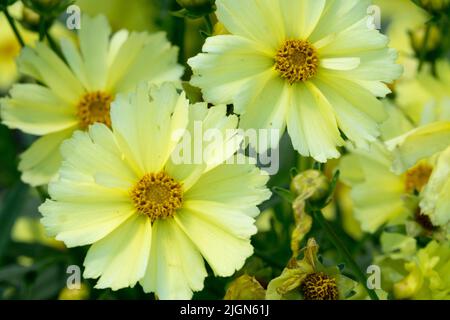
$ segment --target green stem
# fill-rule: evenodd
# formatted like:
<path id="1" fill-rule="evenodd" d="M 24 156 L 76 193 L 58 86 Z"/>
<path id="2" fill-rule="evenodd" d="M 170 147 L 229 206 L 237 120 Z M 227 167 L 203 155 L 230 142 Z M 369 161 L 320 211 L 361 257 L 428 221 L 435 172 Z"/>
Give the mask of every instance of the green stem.
<path id="1" fill-rule="evenodd" d="M 352 256 L 345 246 L 341 240 L 336 234 L 333 229 L 328 222 L 324 217 L 320 209 L 314 209 L 313 212 L 315 218 L 321 226 L 344 259 L 346 260 L 348 266 L 353 270 L 354 274 L 363 285 L 372 300 L 379 300 L 379 299 L 375 291 L 372 289 L 367 288 L 367 278 L 354 260 Z"/>
<path id="2" fill-rule="evenodd" d="M 429 39 L 431 29 L 431 25 L 429 22 L 426 26 L 426 28 L 423 45 L 422 50 L 420 54 L 420 60 L 418 68 L 419 73 L 422 69 L 423 65 L 424 64 L 427 52 L 427 46 Z"/>
<path id="3" fill-rule="evenodd" d="M 211 18 L 209 14 L 208 14 L 203 17 L 205 17 L 206 25 L 207 30 L 206 30 L 209 36 L 211 36 L 213 32 L 214 28 Z"/>
<path id="4" fill-rule="evenodd" d="M 56 42 L 50 34 L 49 31 L 49 29 L 46 29 L 45 32 L 45 37 L 47 38 L 49 45 L 54 52 L 64 61 L 65 61 L 65 59 L 59 47 Z"/>
<path id="5" fill-rule="evenodd" d="M 44 19 L 45 18 L 41 16 L 40 18 L 39 25 L 39 41 L 43 41 L 45 37 L 46 31 L 46 24 Z"/>
<path id="6" fill-rule="evenodd" d="M 38 194 L 41 201 L 44 202 L 45 202 L 48 197 L 49 199 L 49 196 L 47 192 L 44 188 L 45 187 L 39 186 L 35 188 L 37 189 L 36 190 Z"/>
<path id="7" fill-rule="evenodd" d="M 13 18 L 11 16 L 6 6 L 3 10 L 4 13 L 17 39 L 21 46 L 22 47 L 26 46 L 25 45 L 25 43 L 18 30 Z"/>

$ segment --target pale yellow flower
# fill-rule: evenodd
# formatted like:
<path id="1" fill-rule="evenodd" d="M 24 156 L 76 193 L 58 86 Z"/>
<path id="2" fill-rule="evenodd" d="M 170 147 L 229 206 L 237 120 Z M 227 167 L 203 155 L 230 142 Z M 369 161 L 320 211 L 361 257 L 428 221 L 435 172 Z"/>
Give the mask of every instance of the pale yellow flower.
<path id="1" fill-rule="evenodd" d="M 426 190 L 433 186 L 431 177 L 437 175 L 437 161 L 434 154 L 447 146 L 450 137 L 444 131 L 449 126 L 445 122 L 435 123 L 417 128 L 408 120 L 398 108 L 387 102 L 385 106 L 390 118 L 382 126 L 382 137 L 386 142 L 379 141 L 372 144 L 370 150 L 356 149 L 349 145 L 349 154 L 343 157 L 340 164 L 342 182 L 352 187 L 351 196 L 353 202 L 355 218 L 360 222 L 364 231 L 373 232 L 385 224 L 389 225 L 404 224 L 408 219 L 417 223 L 428 232 L 434 232 L 433 227 L 445 226 L 445 223 L 439 223 L 432 218 L 419 204 L 427 194 Z"/>
<path id="2" fill-rule="evenodd" d="M 245 261 L 253 252 L 249 237 L 257 232 L 253 218 L 259 214 L 258 205 L 269 197 L 271 192 L 264 187 L 269 177 L 251 164 L 226 163 L 239 148 L 242 138 L 235 134 L 227 140 L 204 143 L 203 161 L 197 164 L 179 163 L 172 156 L 179 153 L 178 145 L 183 135 L 175 134 L 186 128 L 185 136 L 192 134 L 195 121 L 201 121 L 204 129 L 216 129 L 223 134 L 228 130 L 236 131 L 237 116 L 226 117 L 226 105 L 208 109 L 206 102 L 190 106 L 183 93 L 179 95 L 174 86 L 166 83 L 159 87 L 142 85 L 130 96 L 120 95 L 111 107 L 112 130 L 102 124 L 95 124 L 86 132 L 77 131 L 61 148 L 64 161 L 57 181 L 50 183 L 49 190 L 52 200 L 48 200 L 39 208 L 43 215 L 42 222 L 50 234 L 70 247 L 92 244 L 84 262 L 86 278 L 99 278 L 96 288 L 111 288 L 115 290 L 140 283 L 146 292 L 155 292 L 160 299 L 184 299 L 192 297 L 192 292 L 202 290 L 206 273 L 204 258 L 216 276 L 229 276 L 242 267 Z M 182 149 L 184 155 L 189 149 Z"/>
<path id="3" fill-rule="evenodd" d="M 392 160 L 389 152 L 381 142 L 372 144 L 370 151 L 358 149 L 351 149 L 351 152 L 343 157 L 340 165 L 342 182 L 352 187 L 351 196 L 353 203 L 354 215 L 356 219 L 361 225 L 362 230 L 368 232 L 374 232 L 379 228 L 385 224 L 392 225 L 403 223 L 408 216 L 412 215 L 414 209 L 408 206 L 405 197 L 410 192 L 406 176 L 402 176 L 391 172 Z"/>
<path id="4" fill-rule="evenodd" d="M 421 195 L 421 199 L 420 206 L 423 213 L 429 216 L 434 225 L 443 226 L 450 226 L 450 121 L 442 121 L 429 124 L 413 130 L 402 136 L 393 140 L 387 142 L 388 146 L 393 152 L 394 159 L 393 168 L 396 172 L 401 173 L 416 167 L 418 163 L 423 163 L 424 159 L 434 158 L 435 167 Z"/>
<path id="5" fill-rule="evenodd" d="M 150 34 L 144 33 L 129 33 L 125 30 L 119 31 L 110 38 L 110 28 L 106 19 L 102 16 L 91 18 L 83 15 L 79 32 L 80 51 L 69 39 L 61 39 L 62 50 L 68 65 L 47 46 L 42 43 L 37 43 L 34 49 L 28 47 L 24 49 L 18 61 L 20 71 L 24 74 L 32 77 L 43 84 L 15 84 L 10 92 L 10 97 L 1 101 L 1 116 L 4 124 L 11 128 L 16 128 L 30 134 L 41 136 L 21 157 L 19 167 L 24 181 L 32 185 L 40 185 L 48 183 L 54 176 L 59 168 L 61 159 L 59 149 L 61 142 L 71 136 L 76 129 L 85 129 L 93 123 L 98 122 L 110 125 L 110 105 L 117 93 L 127 92 L 133 89 L 138 82 L 143 80 L 159 83 L 166 81 L 177 81 L 183 72 L 182 67 L 177 64 L 177 49 L 169 44 L 163 33 Z"/>
<path id="6" fill-rule="evenodd" d="M 207 39 L 202 53 L 188 61 L 194 73 L 191 83 L 202 89 L 204 97 L 208 102 L 234 104 L 234 112 L 241 114 L 240 127 L 245 128 L 288 130 L 295 149 L 303 156 L 310 156 L 321 162 L 340 156 L 337 147 L 344 144 L 340 130 L 357 145 L 365 147 L 379 135 L 378 123 L 385 121 L 385 115 L 381 102 L 375 97 L 383 97 L 390 91 L 386 85 L 401 75 L 402 68 L 394 63 L 397 57 L 395 50 L 387 48 L 388 38 L 371 28 L 367 12 L 370 1 L 312 0 L 297 1 L 287 0 L 217 0 L 217 17 L 231 34 L 214 36 Z M 259 150 L 275 146 L 260 143 Z"/>

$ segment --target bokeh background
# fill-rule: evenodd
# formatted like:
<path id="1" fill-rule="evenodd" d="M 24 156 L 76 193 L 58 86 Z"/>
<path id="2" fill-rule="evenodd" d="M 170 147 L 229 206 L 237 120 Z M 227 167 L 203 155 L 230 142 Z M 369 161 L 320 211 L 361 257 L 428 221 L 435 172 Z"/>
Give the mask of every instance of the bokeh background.
<path id="1" fill-rule="evenodd" d="M 47 237 L 39 221 L 40 217 L 37 208 L 46 196 L 45 188 L 32 188 L 22 183 L 17 168 L 18 156 L 34 141 L 35 137 L 0 126 L 0 299 L 152 299 L 154 295 L 145 295 L 140 286 L 116 291 L 94 289 L 95 281 L 83 280 L 81 290 L 68 290 L 66 286 L 68 265 L 82 266 L 87 247 L 68 249 L 62 243 Z M 186 64 L 187 59 L 199 53 L 204 40 L 205 21 L 201 18 L 195 19 L 177 17 L 171 13 L 181 9 L 175 0 L 78 0 L 74 3 L 79 6 L 82 12 L 94 15 L 101 13 L 106 15 L 114 30 L 125 28 L 130 30 L 165 31 L 169 40 L 180 48 L 179 62 L 187 66 L 183 80 L 190 79 L 190 71 Z M 257 221 L 259 232 L 252 240 L 255 247 L 255 253 L 247 262 L 243 269 L 231 278 L 214 278 L 211 273 L 205 283 L 205 290 L 194 295 L 194 299 L 222 299 L 230 282 L 241 274 L 247 273 L 253 275 L 264 286 L 271 279 L 279 274 L 291 256 L 290 245 L 290 231 L 294 222 L 291 207 L 280 196 L 275 195 L 261 206 L 262 213 Z M 410 0 L 378 0 L 373 3 L 380 8 L 381 30 L 390 37 L 391 43 L 400 53 L 399 62 L 405 66 L 405 73 L 399 81 L 405 81 L 414 77 L 417 72 L 427 22 L 431 17 Z M 334 201 L 323 211 L 338 235 L 361 266 L 368 266 L 379 251 L 379 234 L 367 234 L 362 232 L 352 213 L 352 204 L 349 194 L 349 188 L 339 182 Z M 14 82 L 26 80 L 19 75 L 15 66 L 15 59 L 20 51 L 20 47 L 4 16 L 0 12 L 0 96 L 6 96 L 10 87 Z M 288 187 L 291 179 L 291 168 L 301 171 L 314 165 L 311 159 L 299 158 L 290 143 L 289 137 L 285 136 L 281 142 L 281 160 L 279 173 L 271 178 L 269 187 L 280 186 Z M 29 29 L 36 17 L 19 1 L 11 7 L 11 12 L 20 23 L 19 27 L 28 45 L 32 45 L 37 39 L 37 34 Z M 425 59 L 433 60 L 434 56 L 449 56 L 441 50 L 448 50 L 449 34 L 432 29 Z M 312 231 L 321 247 L 322 258 L 329 261 L 337 261 L 337 252 L 333 245 L 321 232 L 318 226 L 314 225 Z M 73 37 L 72 32 L 66 29 L 61 15 L 50 31 L 54 38 Z M 339 161 L 329 161 L 324 170 L 330 178 Z M 189 94 L 194 100 L 198 92 L 192 89 Z"/>

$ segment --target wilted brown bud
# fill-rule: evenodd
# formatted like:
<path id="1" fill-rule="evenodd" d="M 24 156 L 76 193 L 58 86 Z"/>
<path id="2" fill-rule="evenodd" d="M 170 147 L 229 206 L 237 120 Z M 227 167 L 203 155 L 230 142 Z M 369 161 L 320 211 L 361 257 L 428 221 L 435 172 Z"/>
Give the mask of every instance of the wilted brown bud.
<path id="1" fill-rule="evenodd" d="M 265 290 L 261 285 L 254 277 L 247 275 L 243 275 L 233 281 L 228 288 L 224 298 L 224 300 L 265 300 Z"/>
<path id="2" fill-rule="evenodd" d="M 310 194 L 307 198 L 314 202 L 323 201 L 328 194 L 330 189 L 330 185 L 327 177 L 320 171 L 311 169 L 303 172 L 294 177 L 291 182 L 291 191 L 297 195 Z"/>

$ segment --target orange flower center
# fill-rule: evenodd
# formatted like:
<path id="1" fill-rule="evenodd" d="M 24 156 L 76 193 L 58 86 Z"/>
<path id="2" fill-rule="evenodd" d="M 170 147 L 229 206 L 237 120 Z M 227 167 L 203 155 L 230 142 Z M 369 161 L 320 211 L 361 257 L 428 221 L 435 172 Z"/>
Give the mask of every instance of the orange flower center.
<path id="1" fill-rule="evenodd" d="M 405 191 L 408 193 L 421 192 L 425 186 L 428 182 L 433 169 L 429 164 L 424 163 L 420 163 L 408 170 L 405 174 Z"/>
<path id="2" fill-rule="evenodd" d="M 113 99 L 112 95 L 99 91 L 95 92 L 90 92 L 84 95 L 78 104 L 77 116 L 78 116 L 81 129 L 86 129 L 92 124 L 97 123 L 102 123 L 111 128 L 110 105 Z"/>
<path id="3" fill-rule="evenodd" d="M 275 69 L 279 72 L 281 77 L 287 80 L 291 84 L 301 81 L 306 81 L 316 74 L 319 65 L 319 61 L 316 49 L 306 40 L 287 40 L 277 52 L 275 59 Z"/>
<path id="4" fill-rule="evenodd" d="M 304 295 L 305 300 L 338 300 L 339 296 L 336 281 L 335 279 L 328 276 L 322 272 L 318 272 L 309 274 L 304 280 L 301 287 Z"/>
<path id="5" fill-rule="evenodd" d="M 177 209 L 181 208 L 183 199 L 182 185 L 176 181 L 164 172 L 146 174 L 138 181 L 131 191 L 131 198 L 138 213 L 146 215 L 151 219 L 152 223 L 158 219 L 165 219 L 173 216 Z"/>

